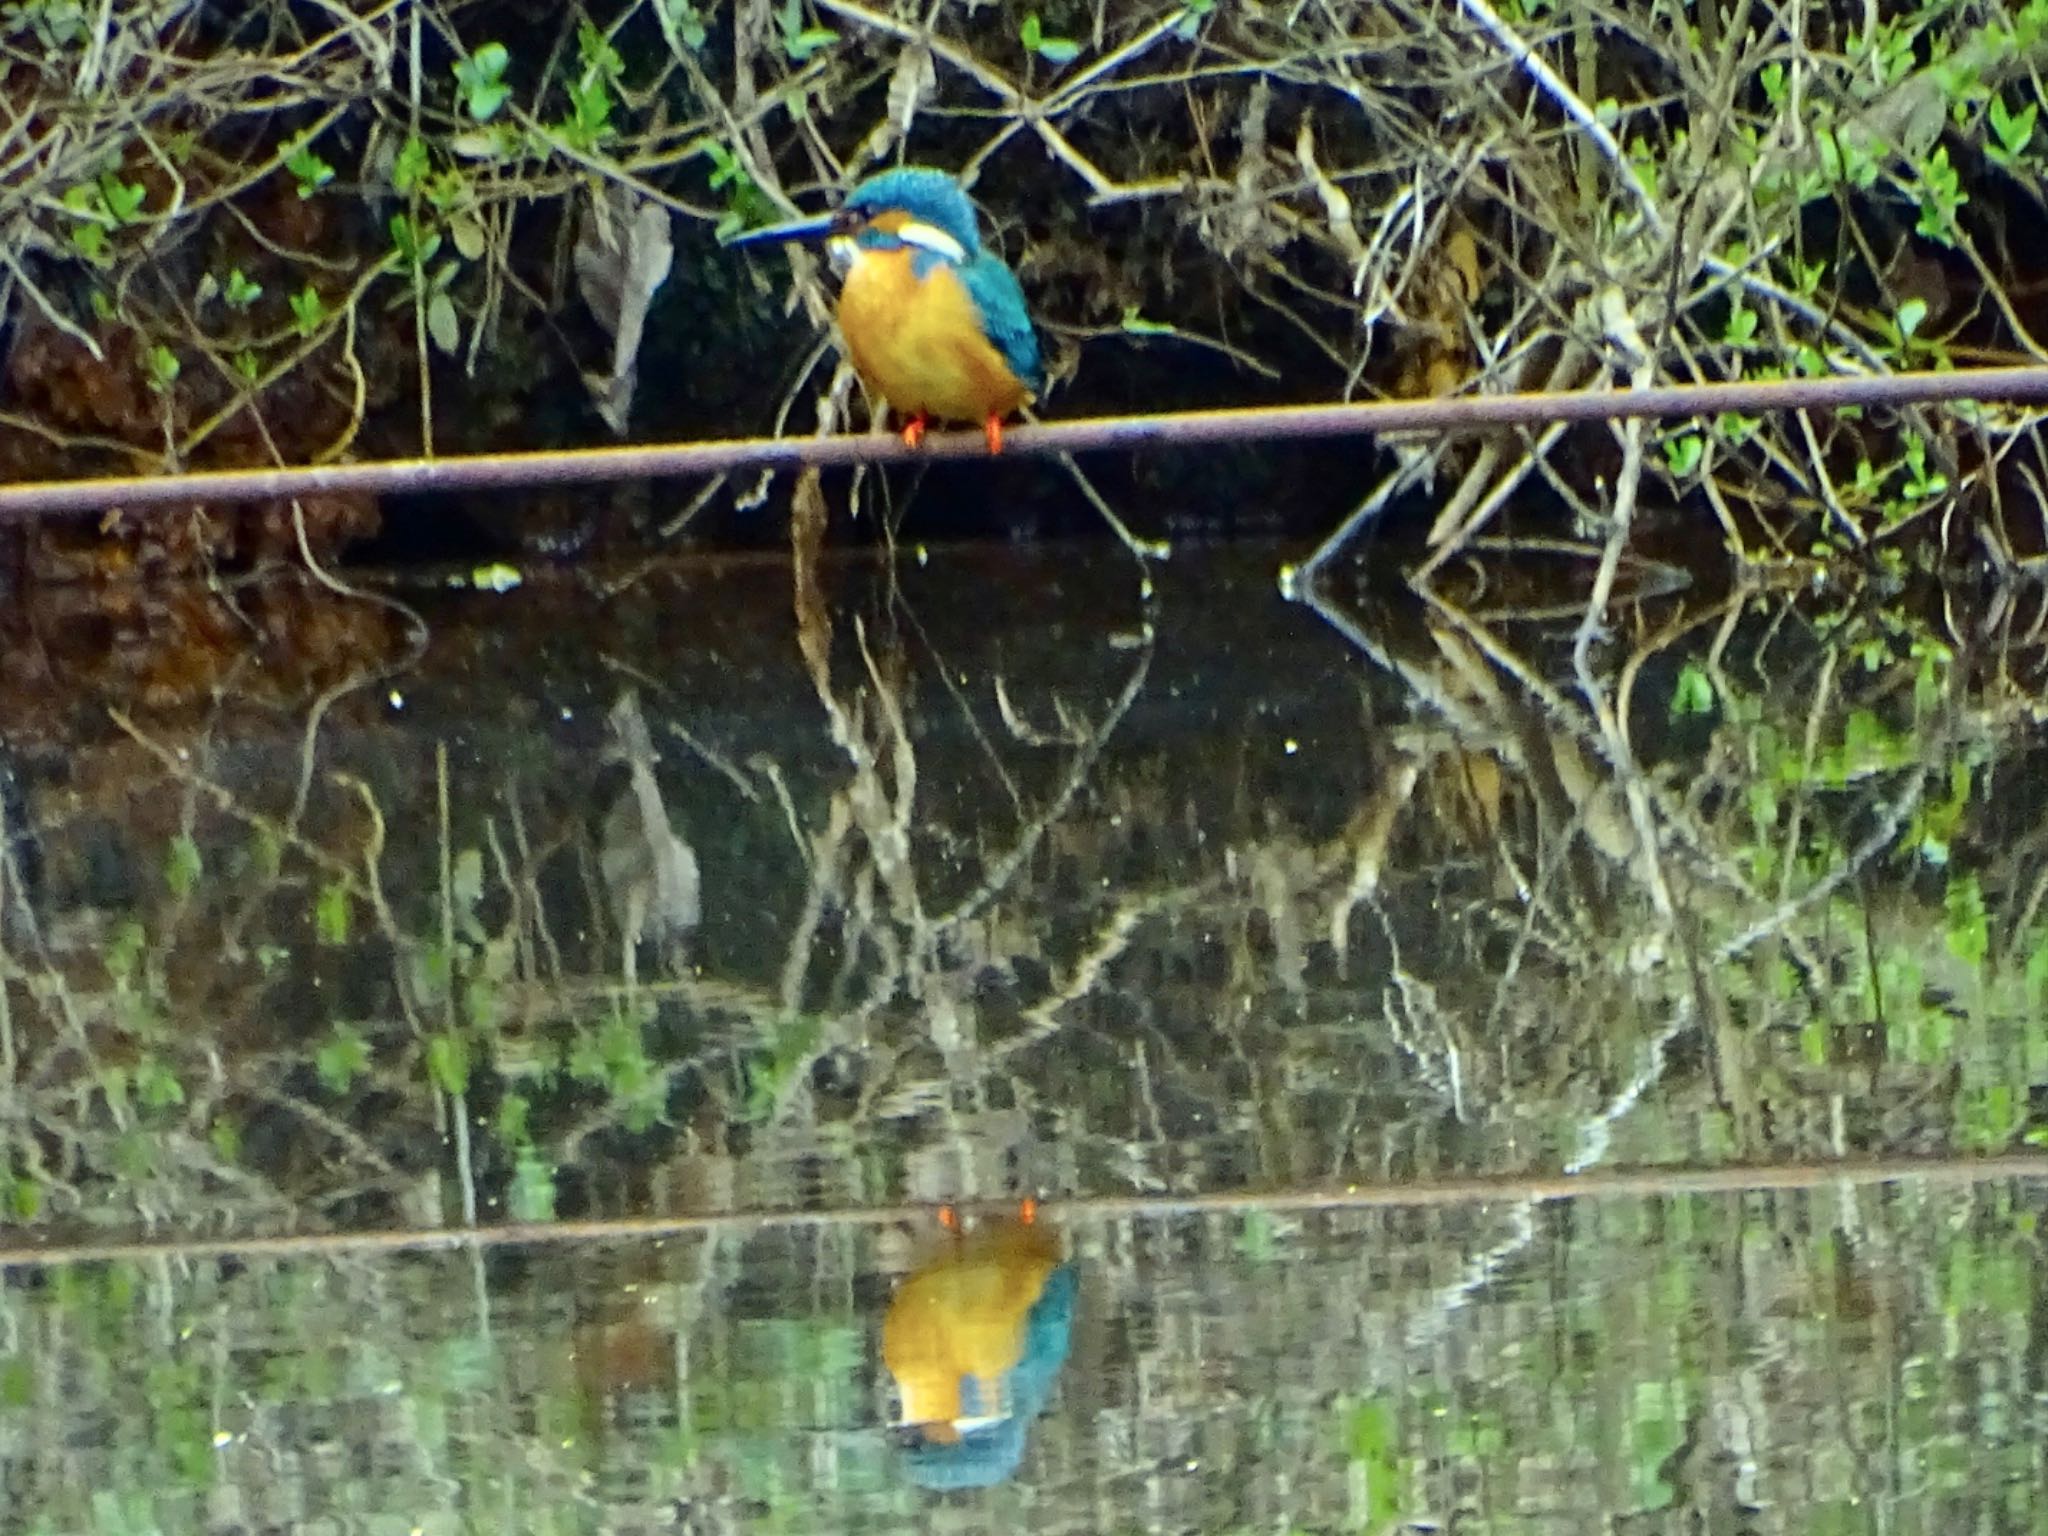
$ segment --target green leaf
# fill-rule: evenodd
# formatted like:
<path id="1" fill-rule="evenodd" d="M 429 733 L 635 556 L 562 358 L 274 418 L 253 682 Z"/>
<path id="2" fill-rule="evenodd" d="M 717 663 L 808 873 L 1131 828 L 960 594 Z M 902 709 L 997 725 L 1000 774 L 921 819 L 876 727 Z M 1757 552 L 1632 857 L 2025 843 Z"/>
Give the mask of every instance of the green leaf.
<path id="1" fill-rule="evenodd" d="M 261 285 L 251 280 L 238 266 L 231 271 L 224 291 L 227 303 L 236 309 L 247 309 L 259 299 L 264 291 Z"/>
<path id="2" fill-rule="evenodd" d="M 410 216 L 402 212 L 393 215 L 389 222 L 393 250 L 404 263 L 416 269 L 429 261 L 439 248 L 442 236 L 436 231 L 422 229 L 421 225 Z"/>
<path id="3" fill-rule="evenodd" d="M 785 39 L 786 52 L 793 62 L 801 63 L 838 40 L 839 33 L 829 28 L 807 28 Z"/>
<path id="4" fill-rule="evenodd" d="M 409 136 L 393 163 L 392 184 L 395 191 L 402 195 L 410 194 L 424 179 L 431 169 L 431 160 L 424 140 L 415 135 Z"/>
<path id="5" fill-rule="evenodd" d="M 1714 687 L 1705 670 L 1695 663 L 1688 662 L 1682 669 L 1676 681 L 1670 707 L 1671 717 L 1702 716 L 1712 713 L 1714 705 Z"/>
<path id="6" fill-rule="evenodd" d="M 461 342 L 461 330 L 456 308 L 446 292 L 436 292 L 426 307 L 426 326 L 435 347 L 443 353 L 452 355 L 459 350 Z"/>
<path id="7" fill-rule="evenodd" d="M 1674 476 L 1687 479 L 1696 472 L 1703 457 L 1704 441 L 1697 433 L 1688 432 L 1677 437 L 1666 439 L 1663 446 L 1667 464 Z"/>
<path id="8" fill-rule="evenodd" d="M 1074 40 L 1063 38 L 1046 38 L 1038 45 L 1036 52 L 1041 58 L 1054 65 L 1062 65 L 1073 62 L 1080 55 L 1081 45 Z"/>
<path id="9" fill-rule="evenodd" d="M 302 143 L 285 160 L 286 170 L 298 181 L 298 192 L 301 199 L 309 198 L 320 188 L 332 181 L 335 175 L 334 167 Z"/>
<path id="10" fill-rule="evenodd" d="M 505 45 L 494 41 L 483 44 L 467 59 L 458 61 L 452 69 L 461 90 L 465 109 L 474 121 L 485 122 L 495 116 L 509 98 L 512 89 L 502 79 L 509 60 L 509 52 Z"/>
<path id="11" fill-rule="evenodd" d="M 303 337 L 309 338 L 316 332 L 327 317 L 327 311 L 322 297 L 312 285 L 308 284 L 289 301 L 298 332 Z"/>
<path id="12" fill-rule="evenodd" d="M 2017 113 L 2009 112 L 2001 98 L 1994 96 L 1991 101 L 1988 114 L 1988 122 L 1998 142 L 1998 147 L 2007 159 L 2016 159 L 2026 148 L 2032 137 L 2038 110 L 2037 104 L 2030 102 Z"/>
<path id="13" fill-rule="evenodd" d="M 1928 311 L 1927 303 L 1922 299 L 1916 297 L 1905 300 L 1899 307 L 1896 318 L 1897 327 L 1901 339 L 1911 339 L 1925 319 Z"/>
<path id="14" fill-rule="evenodd" d="M 487 237 L 482 224 L 471 214 L 463 213 L 455 216 L 450 222 L 450 232 L 457 250 L 464 260 L 475 261 L 483 255 L 487 246 Z"/>
<path id="15" fill-rule="evenodd" d="M 101 175 L 99 187 L 107 211 L 116 222 L 125 224 L 134 221 L 141 210 L 146 194 L 144 187 L 138 184 L 124 182 L 111 172 Z"/>
<path id="16" fill-rule="evenodd" d="M 88 223 L 76 226 L 71 232 L 71 242 L 81 257 L 97 267 L 111 264 L 112 256 L 105 229 L 101 225 Z"/>
<path id="17" fill-rule="evenodd" d="M 181 371 L 181 364 L 175 353 L 165 345 L 156 344 L 147 355 L 150 388 L 159 393 L 166 393 L 175 382 Z"/>

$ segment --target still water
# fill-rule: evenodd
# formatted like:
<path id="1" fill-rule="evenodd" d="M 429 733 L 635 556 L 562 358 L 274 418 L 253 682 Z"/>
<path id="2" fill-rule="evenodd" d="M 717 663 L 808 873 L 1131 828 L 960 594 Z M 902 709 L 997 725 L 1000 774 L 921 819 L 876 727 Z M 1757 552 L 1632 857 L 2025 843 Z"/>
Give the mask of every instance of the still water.
<path id="1" fill-rule="evenodd" d="M 347 596 L 309 587 L 232 599 L 293 624 L 234 632 L 165 600 L 40 696 L 0 700 L 7 758 L 0 1047 L 0 1532 L 1451 1531 L 2048 1531 L 2048 1312 L 2039 1293 L 2048 1171 L 2048 854 L 2038 760 L 2039 618 L 2018 601 L 1632 585 L 1584 650 L 1572 590 L 1472 568 L 1426 598 L 1378 596 L 1348 573 L 1311 604 L 1281 598 L 1275 552 L 1183 553 L 1151 576 L 1100 552 L 694 563 Z"/>

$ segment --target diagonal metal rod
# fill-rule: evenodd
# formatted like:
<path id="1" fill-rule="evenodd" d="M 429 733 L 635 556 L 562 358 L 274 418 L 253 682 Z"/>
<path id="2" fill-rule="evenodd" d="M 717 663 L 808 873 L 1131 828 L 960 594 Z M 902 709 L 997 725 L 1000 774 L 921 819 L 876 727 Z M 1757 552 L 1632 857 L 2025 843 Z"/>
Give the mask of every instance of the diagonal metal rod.
<path id="1" fill-rule="evenodd" d="M 1005 453 L 1020 456 L 1332 438 L 1402 431 L 1449 433 L 1478 429 L 1574 422 L 1964 401 L 2048 403 L 2048 365 L 2005 368 L 1665 386 L 1630 390 L 1493 395 L 1234 409 L 1088 419 L 1016 428 L 1005 436 Z M 932 435 L 915 450 L 886 434 L 738 439 L 662 445 L 628 446 L 32 483 L 0 486 L 0 524 L 159 505 L 203 505 L 327 494 L 416 494 L 713 474 L 755 468 L 823 468 L 986 456 L 979 431 Z"/>

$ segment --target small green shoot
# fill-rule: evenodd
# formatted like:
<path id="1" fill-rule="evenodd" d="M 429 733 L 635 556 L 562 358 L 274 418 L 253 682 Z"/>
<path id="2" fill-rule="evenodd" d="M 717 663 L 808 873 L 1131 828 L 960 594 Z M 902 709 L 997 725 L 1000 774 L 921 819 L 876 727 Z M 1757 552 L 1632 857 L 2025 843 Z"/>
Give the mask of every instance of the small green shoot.
<path id="1" fill-rule="evenodd" d="M 509 60 L 509 50 L 501 43 L 494 41 L 479 46 L 469 57 L 455 63 L 453 70 L 464 109 L 475 122 L 488 122 L 501 110 L 511 93 L 511 86 L 503 79 Z"/>
<path id="2" fill-rule="evenodd" d="M 1020 29 L 1020 39 L 1026 51 L 1055 66 L 1061 66 L 1073 62 L 1080 55 L 1081 45 L 1073 39 L 1045 34 L 1041 19 L 1035 11 L 1027 15 Z"/>

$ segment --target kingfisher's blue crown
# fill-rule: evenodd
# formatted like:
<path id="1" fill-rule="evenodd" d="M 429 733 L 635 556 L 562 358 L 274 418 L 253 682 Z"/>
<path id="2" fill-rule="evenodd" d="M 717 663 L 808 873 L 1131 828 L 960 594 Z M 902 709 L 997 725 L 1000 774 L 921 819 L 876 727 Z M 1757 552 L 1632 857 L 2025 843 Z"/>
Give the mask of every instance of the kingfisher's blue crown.
<path id="1" fill-rule="evenodd" d="M 974 206 L 949 173 L 933 168 L 907 167 L 886 171 L 859 184 L 848 197 L 843 207 L 870 218 L 888 210 L 899 210 L 922 222 L 944 231 L 961 245 L 970 258 L 980 250 L 978 219 Z"/>

